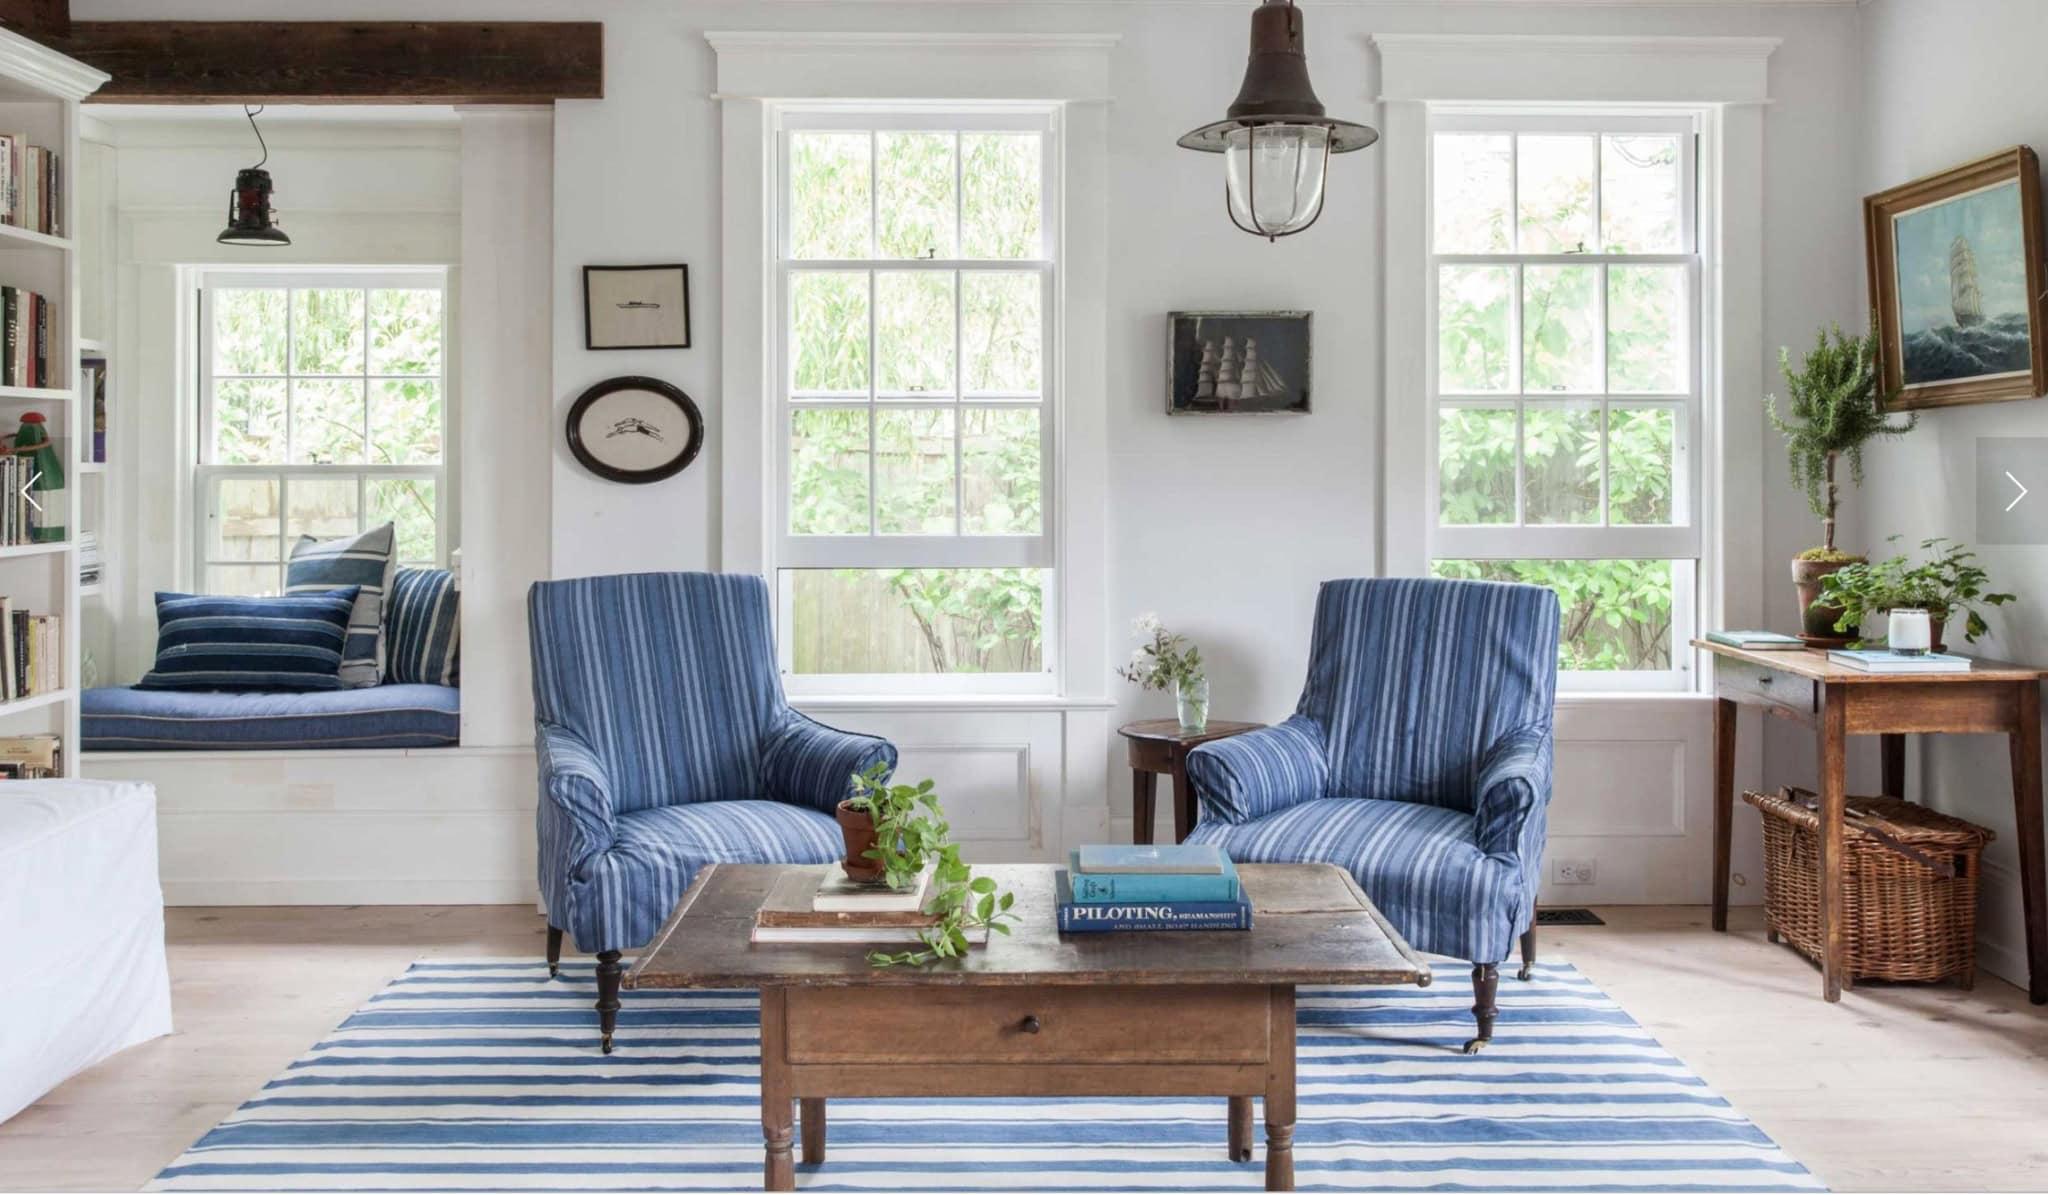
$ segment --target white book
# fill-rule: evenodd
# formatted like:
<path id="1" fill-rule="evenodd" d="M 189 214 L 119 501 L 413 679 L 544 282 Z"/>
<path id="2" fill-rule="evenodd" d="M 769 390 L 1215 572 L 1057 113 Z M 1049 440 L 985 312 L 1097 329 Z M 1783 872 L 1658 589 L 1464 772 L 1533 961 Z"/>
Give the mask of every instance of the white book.
<path id="1" fill-rule="evenodd" d="M 909 889 L 897 890 L 881 885 L 861 883 L 847 878 L 842 864 L 835 863 L 828 866 L 812 901 L 812 909 L 816 912 L 849 913 L 914 912 L 921 911 L 933 870 L 928 867 Z"/>
<path id="2" fill-rule="evenodd" d="M 913 945 L 920 943 L 919 930 L 911 927 L 799 927 L 761 926 L 757 924 L 752 930 L 750 940 L 758 944 L 834 944 Z M 982 927 L 965 930 L 965 935 L 970 945 L 986 945 L 989 931 Z"/>
<path id="3" fill-rule="evenodd" d="M 1839 649 L 1829 651 L 1830 662 L 1868 672 L 1906 674 L 1967 672 L 1971 670 L 1971 661 L 1964 657 L 1935 653 L 1911 655 L 1885 650 L 1857 650 Z"/>

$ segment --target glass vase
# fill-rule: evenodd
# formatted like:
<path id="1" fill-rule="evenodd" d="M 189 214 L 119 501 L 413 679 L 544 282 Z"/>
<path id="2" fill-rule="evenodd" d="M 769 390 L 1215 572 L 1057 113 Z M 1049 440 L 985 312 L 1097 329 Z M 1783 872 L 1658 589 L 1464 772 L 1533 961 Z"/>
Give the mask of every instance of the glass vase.
<path id="1" fill-rule="evenodd" d="M 1177 715 L 1181 732 L 1188 734 L 1200 733 L 1206 728 L 1210 699 L 1209 683 L 1205 676 L 1176 681 L 1175 689 Z"/>

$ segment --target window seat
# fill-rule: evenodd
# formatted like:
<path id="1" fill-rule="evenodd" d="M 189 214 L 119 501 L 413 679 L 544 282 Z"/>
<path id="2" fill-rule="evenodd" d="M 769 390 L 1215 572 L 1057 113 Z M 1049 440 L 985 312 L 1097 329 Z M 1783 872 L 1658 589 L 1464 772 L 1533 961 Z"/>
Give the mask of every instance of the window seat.
<path id="1" fill-rule="evenodd" d="M 314 692 L 207 692 L 104 687 L 86 690 L 81 701 L 81 740 L 83 751 L 222 750 L 263 750 L 452 747 L 459 741 L 459 688 L 427 684 L 388 684 L 365 688 Z"/>

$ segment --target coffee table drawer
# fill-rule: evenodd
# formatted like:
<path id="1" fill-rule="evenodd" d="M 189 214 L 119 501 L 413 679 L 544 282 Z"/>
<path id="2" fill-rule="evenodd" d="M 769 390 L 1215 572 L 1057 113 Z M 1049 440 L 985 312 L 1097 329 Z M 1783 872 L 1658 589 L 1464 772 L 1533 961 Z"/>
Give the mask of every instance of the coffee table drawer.
<path id="1" fill-rule="evenodd" d="M 789 988 L 786 1001 L 786 1061 L 795 1064 L 926 1062 L 938 1057 L 954 1063 L 1025 1062 L 1167 1062 L 1256 1063 L 1268 1058 L 1269 997 L 1266 987 L 1112 986 L 1090 987 L 887 987 Z"/>

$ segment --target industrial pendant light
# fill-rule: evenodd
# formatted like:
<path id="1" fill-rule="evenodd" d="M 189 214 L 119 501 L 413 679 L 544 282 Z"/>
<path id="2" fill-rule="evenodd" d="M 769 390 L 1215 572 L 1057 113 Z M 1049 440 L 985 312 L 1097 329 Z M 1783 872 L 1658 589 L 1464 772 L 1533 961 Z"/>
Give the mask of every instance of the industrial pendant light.
<path id="1" fill-rule="evenodd" d="M 267 146 L 256 124 L 256 118 L 264 108 L 245 105 L 245 112 L 263 154 L 255 166 L 239 170 L 230 200 L 227 228 L 216 238 L 221 244 L 255 246 L 282 246 L 291 244 L 289 236 L 277 226 L 275 214 L 271 207 L 272 181 L 269 172 L 263 168 L 267 160 Z"/>
<path id="2" fill-rule="evenodd" d="M 1289 0 L 1264 0 L 1252 16 L 1249 59 L 1241 88 L 1225 119 L 1188 132 L 1177 143 L 1186 149 L 1225 154 L 1227 206 L 1231 219 L 1242 230 L 1272 240 L 1301 231 L 1315 222 L 1323 208 L 1329 155 L 1363 149 L 1379 139 L 1377 131 L 1362 124 L 1328 118 L 1310 83 L 1305 57 L 1302 12 Z"/>

